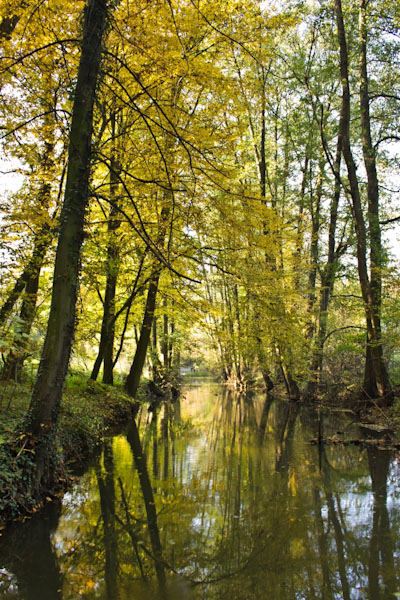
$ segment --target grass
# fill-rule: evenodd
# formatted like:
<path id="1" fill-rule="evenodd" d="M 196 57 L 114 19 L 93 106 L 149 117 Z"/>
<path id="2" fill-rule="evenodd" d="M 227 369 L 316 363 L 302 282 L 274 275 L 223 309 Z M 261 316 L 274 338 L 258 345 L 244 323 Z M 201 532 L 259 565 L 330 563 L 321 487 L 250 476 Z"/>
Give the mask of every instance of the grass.
<path id="1" fill-rule="evenodd" d="M 68 378 L 62 401 L 58 429 L 57 446 L 65 465 L 80 461 L 94 452 L 101 444 L 103 437 L 115 427 L 127 423 L 132 416 L 135 403 L 119 388 L 93 382 L 83 375 L 73 375 Z M 35 502 L 29 495 L 29 465 L 31 461 L 31 454 L 21 449 L 20 453 L 15 451 L 15 435 L 29 406 L 32 384 L 0 383 L 0 522 L 18 518 L 24 513 L 34 510 Z"/>

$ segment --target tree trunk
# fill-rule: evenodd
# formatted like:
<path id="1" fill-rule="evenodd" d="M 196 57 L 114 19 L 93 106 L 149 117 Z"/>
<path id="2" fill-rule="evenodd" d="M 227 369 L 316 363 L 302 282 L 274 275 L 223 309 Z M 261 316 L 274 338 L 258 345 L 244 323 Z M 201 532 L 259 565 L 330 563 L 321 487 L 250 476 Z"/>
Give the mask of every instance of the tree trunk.
<path id="1" fill-rule="evenodd" d="M 152 327 L 159 281 L 161 270 L 159 266 L 154 272 L 150 280 L 140 335 L 131 368 L 125 382 L 125 389 L 131 397 L 135 398 L 137 393 L 149 343 Z"/>
<path id="2" fill-rule="evenodd" d="M 10 351 L 5 360 L 1 378 L 5 380 L 12 379 L 16 381 L 20 381 L 26 350 L 27 340 L 31 330 L 35 314 L 40 275 L 46 253 L 52 238 L 49 222 L 45 222 L 35 236 L 32 254 L 24 271 L 2 308 L 3 318 L 5 320 L 19 298 L 24 285 L 25 288 L 19 317 L 22 323 L 20 330 L 13 343 L 17 347 L 17 351 Z M 42 179 L 37 201 L 38 207 L 46 217 L 51 200 L 51 181 L 54 174 L 53 170 L 54 162 L 54 141 L 47 141 L 41 161 L 43 170 Z M 46 123 L 50 128 L 53 123 Z"/>
<path id="3" fill-rule="evenodd" d="M 115 317 L 115 299 L 118 274 L 118 264 L 119 252 L 114 240 L 110 240 L 108 248 L 108 269 L 106 287 L 104 311 L 105 333 L 104 364 L 103 379 L 103 383 L 109 384 L 113 385 L 113 358 L 114 348 L 115 326 L 114 315 Z M 119 226 L 119 222 L 115 226 L 115 214 L 111 215 L 110 211 L 110 219 L 112 219 L 110 225 L 111 235 L 115 235 L 115 229 Z"/>
<path id="4" fill-rule="evenodd" d="M 342 138 L 339 131 L 337 140 L 336 153 L 334 165 L 335 183 L 334 192 L 330 208 L 330 216 L 328 238 L 328 253 L 326 262 L 321 274 L 321 285 L 319 295 L 318 326 L 317 337 L 311 363 L 311 377 L 307 387 L 306 396 L 311 397 L 315 394 L 320 384 L 322 372 L 324 348 L 328 322 L 328 310 L 331 296 L 333 292 L 334 285 L 339 256 L 341 248 L 336 248 L 336 233 L 338 210 L 341 191 L 340 179 L 339 175 L 340 171 L 342 148 Z"/>
<path id="5" fill-rule="evenodd" d="M 119 252 L 113 239 L 116 230 L 119 226 L 120 222 L 116 218 L 117 209 L 111 205 L 109 217 L 108 228 L 109 241 L 107 251 L 107 275 L 103 311 L 103 315 L 99 348 L 98 353 L 91 375 L 91 379 L 96 380 L 103 360 L 104 360 L 103 383 L 109 384 L 113 385 L 113 370 L 114 364 L 113 357 L 115 330 L 115 298 L 118 275 L 118 264 Z"/>
<path id="6" fill-rule="evenodd" d="M 318 179 L 314 205 L 313 195 L 311 193 L 310 203 L 312 222 L 310 256 L 310 261 L 308 299 L 309 324 L 307 334 L 310 339 L 314 338 L 315 330 L 315 317 L 314 312 L 316 300 L 316 282 L 318 267 L 320 261 L 319 242 L 320 233 L 321 211 L 322 190 L 325 164 L 323 158 L 322 148 L 321 147 L 318 168 Z"/>
<path id="7" fill-rule="evenodd" d="M 35 313 L 39 283 L 41 265 L 38 265 L 36 272 L 32 273 L 29 278 L 26 285 L 25 291 L 20 313 L 20 317 L 22 325 L 17 338 L 13 343 L 18 349 L 10 351 L 5 360 L 1 377 L 2 380 L 13 380 L 17 382 L 21 381 L 21 375 L 24 361 L 26 357 L 26 342 L 31 330 Z"/>
<path id="8" fill-rule="evenodd" d="M 116 232 L 121 224 L 118 207 L 118 195 L 119 177 L 120 169 L 117 157 L 116 143 L 117 131 L 115 111 L 111 115 L 111 138 L 112 146 L 110 164 L 110 179 L 109 192 L 111 204 L 109 212 L 107 236 L 108 237 L 107 246 L 106 282 L 101 331 L 101 335 L 98 354 L 91 375 L 91 379 L 96 380 L 102 363 L 104 360 L 103 383 L 113 385 L 113 374 L 114 362 L 113 358 L 114 350 L 115 324 L 115 298 L 119 267 L 119 250 L 116 238 Z"/>
<path id="9" fill-rule="evenodd" d="M 381 305 L 379 287 L 380 274 L 375 264 L 371 262 L 371 268 L 374 273 L 370 281 L 367 264 L 367 235 L 356 168 L 351 148 L 350 137 L 350 92 L 348 68 L 348 54 L 342 10 L 341 0 L 334 0 L 336 13 L 340 53 L 340 70 L 342 85 L 342 107 L 340 123 L 340 127 L 343 143 L 343 155 L 346 163 L 352 201 L 354 223 L 357 237 L 357 257 L 359 280 L 364 303 L 367 331 L 366 357 L 364 383 L 362 392 L 364 397 L 368 399 L 380 399 L 380 404 L 387 404 L 392 398 L 391 389 L 383 357 L 383 351 L 380 324 Z M 377 259 L 376 253 L 380 245 L 380 237 L 378 211 L 378 198 L 370 198 L 373 185 L 372 165 L 367 166 L 369 207 L 373 211 L 369 219 L 373 226 L 370 232 L 370 240 L 371 258 Z M 368 106 L 368 97 L 364 98 L 367 87 L 367 80 L 363 81 L 366 74 L 361 73 L 362 80 L 360 98 L 362 106 L 362 112 L 366 110 L 365 101 Z M 369 123 L 369 109 L 367 115 L 367 124 L 365 123 L 366 117 L 362 117 L 363 143 L 363 151 L 366 143 L 364 139 L 367 134 L 365 129 Z M 366 151 L 370 158 L 370 152 Z"/>
<path id="10" fill-rule="evenodd" d="M 379 217 L 379 191 L 375 152 L 372 142 L 369 103 L 367 60 L 367 30 L 365 18 L 366 6 L 366 0 L 360 0 L 359 9 L 360 63 L 360 104 L 362 143 L 364 163 L 367 175 L 368 216 L 370 251 L 370 264 L 369 315 L 370 325 L 367 329 L 367 355 L 364 378 L 364 390 L 369 397 L 391 397 L 392 392 L 383 356 L 383 347 L 381 331 L 382 285 L 382 268 L 384 264 Z"/>
<path id="11" fill-rule="evenodd" d="M 164 377 L 168 373 L 169 369 L 169 322 L 168 315 L 165 313 L 163 316 L 163 328 L 162 349 L 164 374 Z M 165 310 L 167 308 L 167 300 L 165 296 L 163 304 Z"/>
<path id="12" fill-rule="evenodd" d="M 104 32 L 107 12 L 107 0 L 89 0 L 86 10 L 83 31 L 82 47 L 72 115 L 68 167 L 64 200 L 60 220 L 60 230 L 55 263 L 51 304 L 47 330 L 37 377 L 25 423 L 25 432 L 32 437 L 32 442 L 35 452 L 36 473 L 35 492 L 39 497 L 46 485 L 51 484 L 54 478 L 50 463 L 63 386 L 68 366 L 72 341 L 75 327 L 75 309 L 78 285 L 78 277 L 85 211 L 87 205 L 91 150 L 93 109 L 101 57 L 101 45 Z"/>
<path id="13" fill-rule="evenodd" d="M 45 224 L 35 236 L 32 254 L 24 270 L 17 280 L 0 310 L 0 324 L 3 325 L 10 315 L 21 294 L 26 286 L 28 281 L 38 270 L 40 271 L 47 250 L 51 242 L 51 233 L 49 225 Z"/>
<path id="14" fill-rule="evenodd" d="M 174 364 L 175 362 L 174 357 L 175 351 L 174 344 L 175 322 L 173 318 L 170 321 L 170 333 L 168 347 L 168 360 L 169 370 L 170 368 L 173 372 L 174 370 Z"/>
<path id="15" fill-rule="evenodd" d="M 135 398 L 139 386 L 141 374 L 143 369 L 150 340 L 160 276 L 161 275 L 162 267 L 157 257 L 154 257 L 143 320 L 139 339 L 137 345 L 135 354 L 130 371 L 125 381 L 125 389 L 131 397 Z M 160 215 L 159 227 L 155 245 L 161 252 L 163 251 L 167 233 L 168 222 L 174 199 L 173 194 L 172 182 L 170 176 L 174 171 L 174 165 L 170 164 L 166 171 L 168 182 L 168 188 L 164 193 L 162 200 L 162 207 Z M 165 144 L 163 156 L 168 157 L 174 141 L 173 135 L 167 133 L 165 139 Z M 181 78 L 177 86 L 173 88 L 171 98 L 172 97 L 171 108 L 175 108 L 177 99 L 180 93 L 182 84 Z"/>

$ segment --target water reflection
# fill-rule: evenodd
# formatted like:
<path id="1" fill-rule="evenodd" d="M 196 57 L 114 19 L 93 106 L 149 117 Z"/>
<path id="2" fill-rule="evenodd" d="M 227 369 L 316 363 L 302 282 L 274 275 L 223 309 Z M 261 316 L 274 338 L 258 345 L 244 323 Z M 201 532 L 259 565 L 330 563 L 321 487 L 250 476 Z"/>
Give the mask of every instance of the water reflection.
<path id="1" fill-rule="evenodd" d="M 399 583 L 396 577 L 399 559 L 400 504 L 398 482 L 399 468 L 395 457 L 371 444 L 325 444 L 324 438 L 354 439 L 357 430 L 336 413 L 325 414 L 315 409 L 300 410 L 295 404 L 274 401 L 271 396 L 239 396 L 210 385 L 188 389 L 184 400 L 139 414 L 125 434 L 106 441 L 102 454 L 64 499 L 61 517 L 57 506 L 50 507 L 48 512 L 3 534 L 0 544 L 0 597 L 26 599 L 185 600 L 327 599 L 393 600 L 399 596 Z"/>
<path id="2" fill-rule="evenodd" d="M 387 505 L 388 495 L 387 484 L 390 466 L 391 454 L 390 450 L 378 450 L 372 446 L 367 448 L 369 467 L 374 498 L 372 530 L 370 540 L 368 572 L 369 580 L 369 597 L 394 600 L 398 597 L 396 593 L 398 585 L 396 577 L 394 540 L 392 536 L 388 509 Z"/>
<path id="3" fill-rule="evenodd" d="M 107 600 L 112 600 L 118 598 L 118 586 L 117 582 L 118 564 L 118 542 L 116 528 L 115 491 L 113 450 L 111 440 L 107 440 L 104 445 L 103 455 L 104 473 L 101 469 L 98 463 L 95 468 L 100 500 L 101 517 L 103 525 L 103 538 L 105 557 L 105 572 L 106 594 Z"/>
<path id="4" fill-rule="evenodd" d="M 41 518 L 17 524 L 2 534 L 0 546 L 0 596 L 8 599 L 21 598 L 28 600 L 57 600 L 62 598 L 62 576 L 56 551 L 51 542 L 51 536 L 58 525 L 61 509 L 60 503 L 56 502 L 47 506 L 41 514 Z"/>
<path id="5" fill-rule="evenodd" d="M 153 561 L 160 589 L 161 595 L 165 596 L 165 586 L 166 582 L 165 567 L 164 563 L 157 519 L 157 513 L 155 500 L 151 483 L 147 468 L 145 455 L 143 453 L 138 430 L 134 419 L 129 428 L 127 435 L 127 439 L 131 448 L 134 459 L 136 469 L 139 477 L 140 489 L 146 511 L 147 523 L 151 547 L 151 553 L 147 550 Z"/>

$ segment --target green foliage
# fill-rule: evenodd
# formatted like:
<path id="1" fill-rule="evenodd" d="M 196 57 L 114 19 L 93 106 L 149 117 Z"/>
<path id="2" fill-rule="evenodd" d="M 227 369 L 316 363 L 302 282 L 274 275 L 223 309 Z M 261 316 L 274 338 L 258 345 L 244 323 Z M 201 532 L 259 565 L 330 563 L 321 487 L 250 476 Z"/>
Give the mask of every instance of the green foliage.
<path id="1" fill-rule="evenodd" d="M 0 442 L 0 524 L 2 520 L 6 521 L 18 518 L 21 514 L 28 513 L 33 509 L 36 503 L 31 494 L 32 486 L 31 484 L 34 471 L 34 464 L 30 453 L 24 452 L 22 448 L 16 454 L 16 449 L 11 444 L 7 444 L 4 437 Z"/>

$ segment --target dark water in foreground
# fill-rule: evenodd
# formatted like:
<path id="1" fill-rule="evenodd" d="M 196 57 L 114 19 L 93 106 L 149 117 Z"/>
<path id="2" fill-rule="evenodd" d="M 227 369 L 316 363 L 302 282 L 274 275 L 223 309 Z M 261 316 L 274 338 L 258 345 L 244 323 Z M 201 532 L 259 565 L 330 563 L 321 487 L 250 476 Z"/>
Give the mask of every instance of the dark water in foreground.
<path id="1" fill-rule="evenodd" d="M 139 428 L 106 441 L 102 454 L 64 497 L 62 505 L 50 504 L 42 514 L 3 533 L 0 539 L 0 598 L 36 600 L 104 599 L 109 600 L 203 600 L 394 599 L 400 597 L 399 555 L 400 531 L 399 464 L 396 456 L 371 444 L 310 444 L 319 434 L 318 412 L 309 409 L 300 411 L 285 402 L 272 403 L 263 395 L 246 398 L 230 395 L 218 385 L 204 383 L 187 389 L 181 402 L 154 413 L 139 415 Z M 353 440 L 366 435 L 336 412 L 323 415 L 323 434 L 329 438 Z"/>

